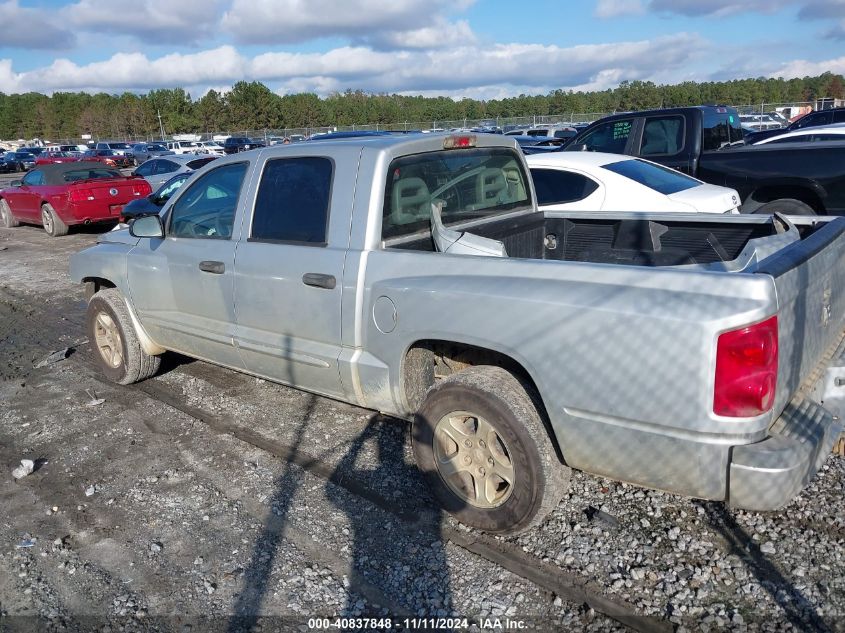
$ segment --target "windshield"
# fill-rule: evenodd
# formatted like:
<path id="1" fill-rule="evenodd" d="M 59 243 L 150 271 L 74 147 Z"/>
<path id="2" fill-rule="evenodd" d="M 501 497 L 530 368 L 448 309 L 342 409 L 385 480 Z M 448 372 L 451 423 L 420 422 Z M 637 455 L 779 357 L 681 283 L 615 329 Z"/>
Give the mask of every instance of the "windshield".
<path id="1" fill-rule="evenodd" d="M 127 149 L 131 149 L 130 145 L 126 143 L 109 143 L 108 146 L 112 149 L 121 149 L 119 150 Z"/>
<path id="2" fill-rule="evenodd" d="M 442 218 L 445 225 L 473 219 L 491 217 L 520 208 L 530 207 L 531 201 L 525 171 L 513 150 L 502 148 L 480 148 L 461 150 L 448 150 L 408 156 L 394 160 L 389 167 L 383 212 L 383 238 L 405 235 L 430 228 L 431 204 L 442 204 Z"/>
<path id="3" fill-rule="evenodd" d="M 167 151 L 166 147 L 162 145 L 156 144 L 149 144 L 151 145 L 147 145 L 147 151 Z"/>
<path id="4" fill-rule="evenodd" d="M 65 182 L 73 182 L 88 179 L 111 178 L 120 178 L 122 177 L 120 173 L 114 170 L 105 168 L 88 168 L 65 172 L 62 177 Z"/>
<path id="5" fill-rule="evenodd" d="M 702 183 L 695 179 L 668 168 L 637 159 L 605 164 L 603 168 L 628 178 L 638 183 L 665 195 L 669 195 L 700 186 Z"/>

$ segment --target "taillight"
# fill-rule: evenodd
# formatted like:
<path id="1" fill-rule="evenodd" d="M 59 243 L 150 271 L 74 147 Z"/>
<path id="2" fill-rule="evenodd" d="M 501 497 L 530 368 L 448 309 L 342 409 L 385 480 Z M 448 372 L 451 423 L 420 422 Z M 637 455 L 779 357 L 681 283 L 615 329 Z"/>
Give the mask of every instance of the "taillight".
<path id="1" fill-rule="evenodd" d="M 94 200 L 93 191 L 88 189 L 72 189 L 69 193 L 69 198 L 71 202 L 81 202 Z"/>
<path id="2" fill-rule="evenodd" d="M 716 361 L 714 398 L 713 410 L 715 414 L 728 417 L 751 417 L 763 414 L 773 406 L 777 381 L 778 359 L 778 318 L 774 316 L 762 322 L 723 333 L 718 337 Z"/>

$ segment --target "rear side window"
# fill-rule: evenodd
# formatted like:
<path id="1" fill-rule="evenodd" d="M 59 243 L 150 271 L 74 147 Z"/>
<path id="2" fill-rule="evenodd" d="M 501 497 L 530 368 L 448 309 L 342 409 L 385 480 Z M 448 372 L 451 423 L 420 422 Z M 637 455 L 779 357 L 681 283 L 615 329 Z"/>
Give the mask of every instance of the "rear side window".
<path id="1" fill-rule="evenodd" d="M 833 122 L 836 123 L 840 123 L 845 122 L 845 109 L 838 109 L 834 111 Z"/>
<path id="2" fill-rule="evenodd" d="M 818 112 L 807 114 L 796 122 L 794 129 L 799 129 L 829 124 L 833 122 L 833 113 L 828 111 L 829 112 Z"/>
<path id="3" fill-rule="evenodd" d="M 573 202 L 583 200 L 597 190 L 598 184 L 586 176 L 568 171 L 552 169 L 531 169 L 531 173 L 535 187 L 538 202 L 540 206 Z"/>
<path id="4" fill-rule="evenodd" d="M 251 240 L 295 242 L 318 245 L 326 244 L 329 207 L 333 169 L 332 160 L 320 157 L 300 157 L 270 160 L 266 163 L 257 195 L 252 223 Z"/>
<path id="5" fill-rule="evenodd" d="M 665 195 L 672 194 L 699 186 L 700 182 L 672 169 L 635 159 L 612 163 L 602 166 L 606 170 L 616 173 Z"/>
<path id="6" fill-rule="evenodd" d="M 164 160 L 160 160 L 156 162 L 154 173 L 157 174 L 163 174 L 170 173 L 177 170 L 180 166 L 178 164 L 171 161 Z"/>
<path id="7" fill-rule="evenodd" d="M 663 117 L 651 117 L 646 120 L 643 133 L 640 155 L 646 156 L 669 155 L 675 155 L 682 151 L 684 144 L 684 119 L 680 116 L 675 115 Z"/>
<path id="8" fill-rule="evenodd" d="M 203 166 L 215 158 L 211 157 L 206 157 L 190 161 L 186 164 L 189 169 L 197 169 Z"/>

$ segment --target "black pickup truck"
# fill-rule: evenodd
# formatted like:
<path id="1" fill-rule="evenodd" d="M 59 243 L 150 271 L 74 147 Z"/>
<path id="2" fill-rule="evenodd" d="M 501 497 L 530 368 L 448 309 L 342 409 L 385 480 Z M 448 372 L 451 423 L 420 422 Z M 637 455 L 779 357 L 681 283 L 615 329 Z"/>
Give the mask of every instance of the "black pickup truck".
<path id="1" fill-rule="evenodd" d="M 795 215 L 827 214 L 832 215 L 845 215 L 845 142 L 770 144 L 751 146 L 745 144 L 738 114 L 733 108 L 717 106 L 696 106 L 611 115 L 593 123 L 565 146 L 564 151 L 598 151 L 638 156 L 682 171 L 709 183 L 736 189 L 742 198 L 742 213 L 770 213 L 779 212 Z"/>

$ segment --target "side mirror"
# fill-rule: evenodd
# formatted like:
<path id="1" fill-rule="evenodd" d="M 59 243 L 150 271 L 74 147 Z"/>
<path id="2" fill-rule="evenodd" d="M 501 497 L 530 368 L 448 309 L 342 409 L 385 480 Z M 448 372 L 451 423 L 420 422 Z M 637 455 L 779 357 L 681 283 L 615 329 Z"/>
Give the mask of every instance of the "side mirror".
<path id="1" fill-rule="evenodd" d="M 138 217 L 130 221 L 129 227 L 130 235 L 139 238 L 164 238 L 164 229 L 159 215 L 154 215 L 146 215 Z"/>
<path id="2" fill-rule="evenodd" d="M 21 187 L 22 185 L 22 181 L 20 180 L 15 180 L 10 183 L 11 188 L 12 187 Z"/>

